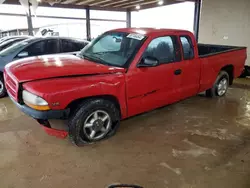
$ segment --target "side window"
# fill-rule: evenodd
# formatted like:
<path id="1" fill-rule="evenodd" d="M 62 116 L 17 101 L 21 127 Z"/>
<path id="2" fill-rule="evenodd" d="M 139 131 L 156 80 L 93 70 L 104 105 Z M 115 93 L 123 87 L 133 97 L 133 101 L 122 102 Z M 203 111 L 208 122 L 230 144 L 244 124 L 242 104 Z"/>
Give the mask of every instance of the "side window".
<path id="1" fill-rule="evenodd" d="M 152 40 L 145 51 L 143 55 L 143 57 L 147 57 L 147 56 L 156 58 L 158 59 L 160 63 L 167 63 L 174 62 L 176 58 L 175 55 L 175 48 L 174 43 L 171 36 L 168 36 L 164 37 L 160 37 Z"/>
<path id="2" fill-rule="evenodd" d="M 35 56 L 42 55 L 45 53 L 45 48 L 46 42 L 44 41 L 38 41 L 40 42 L 36 42 L 32 44 L 23 50 L 21 51 L 23 52 L 27 52 L 29 57 L 31 56 Z"/>
<path id="3" fill-rule="evenodd" d="M 62 39 L 61 42 L 62 40 L 61 44 L 62 42 L 62 52 L 74 52 L 82 50 L 86 45 L 85 43 L 77 42 L 78 41 L 73 41 Z"/>
<path id="4" fill-rule="evenodd" d="M 181 36 L 180 39 L 182 46 L 183 52 L 183 56 L 184 60 L 194 59 L 192 58 L 194 58 L 194 51 L 192 41 L 190 37 L 188 36 Z"/>
<path id="5" fill-rule="evenodd" d="M 87 44 L 88 43 L 82 42 L 75 42 L 75 51 L 81 51 Z"/>
<path id="6" fill-rule="evenodd" d="M 61 40 L 62 48 L 62 52 L 73 52 L 74 51 L 73 48 L 73 43 L 70 41 L 63 39 Z"/>
<path id="7" fill-rule="evenodd" d="M 56 39 L 50 39 L 48 40 L 47 40 L 46 44 L 45 53 L 43 54 L 53 54 L 58 53 L 58 40 Z"/>

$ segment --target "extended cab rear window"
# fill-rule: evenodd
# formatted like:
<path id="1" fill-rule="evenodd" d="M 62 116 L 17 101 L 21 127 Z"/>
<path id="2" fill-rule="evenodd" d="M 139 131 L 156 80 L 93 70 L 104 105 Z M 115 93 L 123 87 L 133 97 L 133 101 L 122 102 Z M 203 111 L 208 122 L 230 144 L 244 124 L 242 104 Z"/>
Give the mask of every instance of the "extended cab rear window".
<path id="1" fill-rule="evenodd" d="M 180 40 L 182 45 L 183 55 L 183 59 L 185 60 L 189 60 L 194 58 L 194 51 L 192 41 L 190 37 L 191 36 L 180 36 Z"/>

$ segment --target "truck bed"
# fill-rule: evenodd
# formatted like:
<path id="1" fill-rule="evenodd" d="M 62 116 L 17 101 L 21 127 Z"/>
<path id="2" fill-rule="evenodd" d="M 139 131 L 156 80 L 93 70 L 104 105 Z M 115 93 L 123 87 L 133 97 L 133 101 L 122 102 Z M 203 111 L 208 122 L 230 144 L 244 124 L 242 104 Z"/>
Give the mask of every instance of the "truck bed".
<path id="1" fill-rule="evenodd" d="M 233 51 L 244 49 L 245 47 L 229 46 L 220 45 L 206 44 L 198 44 L 198 49 L 199 57 L 202 58 L 214 55 L 223 53 Z"/>
<path id="2" fill-rule="evenodd" d="M 220 45 L 198 44 L 199 55 L 201 63 L 201 69 L 200 88 L 200 92 L 204 91 L 212 87 L 221 69 L 225 69 L 225 68 L 230 70 L 233 71 L 232 76 L 233 74 L 233 78 L 229 81 L 231 85 L 234 77 L 235 78 L 239 77 L 241 75 L 247 56 L 247 52 L 246 54 L 247 49 L 244 47 L 224 46 Z"/>

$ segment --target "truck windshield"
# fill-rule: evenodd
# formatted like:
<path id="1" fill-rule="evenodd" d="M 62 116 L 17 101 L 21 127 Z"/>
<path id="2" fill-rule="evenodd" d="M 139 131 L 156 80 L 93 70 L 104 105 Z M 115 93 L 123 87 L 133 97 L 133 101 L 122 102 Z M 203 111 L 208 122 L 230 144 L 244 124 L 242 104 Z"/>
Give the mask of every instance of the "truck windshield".
<path id="1" fill-rule="evenodd" d="M 140 34 L 135 34 L 120 32 L 110 32 L 102 35 L 93 41 L 80 52 L 80 57 L 84 58 L 89 59 L 98 63 L 106 64 L 107 65 L 121 67 L 125 67 L 132 57 L 137 51 L 140 47 L 145 38 L 145 36 Z"/>

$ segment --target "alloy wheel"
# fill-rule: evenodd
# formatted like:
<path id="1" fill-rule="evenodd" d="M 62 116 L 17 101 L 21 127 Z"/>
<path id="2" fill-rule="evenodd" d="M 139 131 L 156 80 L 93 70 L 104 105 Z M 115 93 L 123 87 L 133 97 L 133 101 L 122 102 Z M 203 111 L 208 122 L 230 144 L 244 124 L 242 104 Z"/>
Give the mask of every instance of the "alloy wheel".
<path id="1" fill-rule="evenodd" d="M 99 140 L 105 137 L 110 130 L 111 128 L 112 123 L 110 115 L 106 112 L 102 110 L 96 110 L 87 117 L 84 123 L 83 130 L 84 133 L 89 140 L 93 140 L 94 141 Z"/>
<path id="2" fill-rule="evenodd" d="M 223 80 L 222 78 L 218 84 L 218 87 L 217 92 L 219 96 L 223 96 L 226 92 L 228 88 L 228 80 L 225 78 L 223 78 Z"/>

